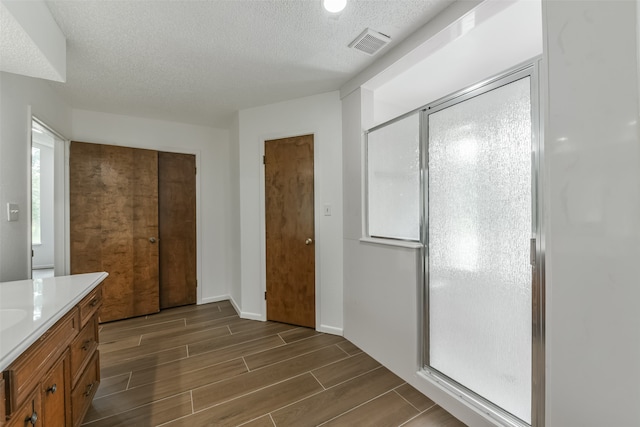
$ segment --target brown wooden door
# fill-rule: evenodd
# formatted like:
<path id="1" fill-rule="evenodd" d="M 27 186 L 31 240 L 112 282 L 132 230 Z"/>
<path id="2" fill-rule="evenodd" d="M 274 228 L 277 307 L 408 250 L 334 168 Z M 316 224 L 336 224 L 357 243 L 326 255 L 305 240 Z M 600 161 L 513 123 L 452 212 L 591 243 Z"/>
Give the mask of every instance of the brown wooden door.
<path id="1" fill-rule="evenodd" d="M 267 319 L 315 328 L 315 260 L 314 237 L 314 144 L 313 135 L 303 136 L 265 141 L 265 188 L 266 256 Z"/>
<path id="2" fill-rule="evenodd" d="M 160 259 L 160 305 L 161 309 L 196 303 L 196 211 L 195 174 L 196 168 L 194 155 L 158 152 L 159 209 Z"/>
<path id="3" fill-rule="evenodd" d="M 103 304 L 100 321 L 110 321 L 159 312 L 158 233 L 158 159 L 156 151 L 113 146 L 72 142 L 70 152 L 70 206 L 71 274 L 99 271 L 106 271 L 110 274 L 104 282 L 103 291 Z"/>

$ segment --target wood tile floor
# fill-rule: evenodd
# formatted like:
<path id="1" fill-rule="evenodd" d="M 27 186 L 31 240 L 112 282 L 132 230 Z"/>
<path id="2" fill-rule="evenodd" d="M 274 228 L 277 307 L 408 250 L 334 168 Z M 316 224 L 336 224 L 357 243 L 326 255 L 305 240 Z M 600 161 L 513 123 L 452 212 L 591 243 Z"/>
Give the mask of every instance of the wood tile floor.
<path id="1" fill-rule="evenodd" d="M 166 310 L 158 314 L 100 325 L 101 384 L 83 425 L 94 427 L 99 426 L 241 426 L 252 427 L 297 426 L 404 426 L 459 427 L 463 424 L 342 337 L 319 333 L 310 329 L 272 322 L 262 322 L 240 319 L 228 301 Z"/>

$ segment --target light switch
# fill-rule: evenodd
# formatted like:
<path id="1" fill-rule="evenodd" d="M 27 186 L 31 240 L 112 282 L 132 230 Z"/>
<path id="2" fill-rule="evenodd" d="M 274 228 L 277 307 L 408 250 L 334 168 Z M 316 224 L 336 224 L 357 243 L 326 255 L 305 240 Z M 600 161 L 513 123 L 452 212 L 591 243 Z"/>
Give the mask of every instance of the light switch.
<path id="1" fill-rule="evenodd" d="M 324 216 L 331 216 L 331 205 L 329 204 L 325 204 L 324 207 Z"/>
<path id="2" fill-rule="evenodd" d="M 10 221 L 18 221 L 19 217 L 19 208 L 18 204 L 8 203 L 7 204 L 7 220 Z"/>

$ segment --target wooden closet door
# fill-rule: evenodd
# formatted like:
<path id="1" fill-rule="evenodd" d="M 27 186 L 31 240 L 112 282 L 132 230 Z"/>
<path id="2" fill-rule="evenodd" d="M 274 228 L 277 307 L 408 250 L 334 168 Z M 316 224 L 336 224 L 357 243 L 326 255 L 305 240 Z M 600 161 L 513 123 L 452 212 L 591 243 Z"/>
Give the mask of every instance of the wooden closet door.
<path id="1" fill-rule="evenodd" d="M 75 274 L 96 271 L 107 271 L 110 275 L 104 282 L 103 290 L 104 302 L 100 318 L 103 322 L 159 312 L 158 209 L 158 160 L 156 151 L 113 146 L 72 142 L 70 152 L 70 209 L 71 273 Z"/>
<path id="2" fill-rule="evenodd" d="M 160 305 L 161 309 L 196 303 L 196 194 L 195 190 L 196 180 L 196 167 L 194 155 L 164 152 L 158 152 L 159 218 L 160 246 Z"/>

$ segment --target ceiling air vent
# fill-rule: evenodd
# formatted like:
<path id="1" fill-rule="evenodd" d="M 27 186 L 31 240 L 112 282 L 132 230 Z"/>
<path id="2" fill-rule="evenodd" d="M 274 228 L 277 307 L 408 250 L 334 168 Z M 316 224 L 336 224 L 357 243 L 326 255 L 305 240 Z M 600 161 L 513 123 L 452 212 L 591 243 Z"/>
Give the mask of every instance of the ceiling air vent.
<path id="1" fill-rule="evenodd" d="M 349 47 L 360 51 L 368 55 L 374 55 L 387 44 L 390 42 L 391 38 L 383 34 L 367 28 L 354 40 L 349 45 Z"/>

